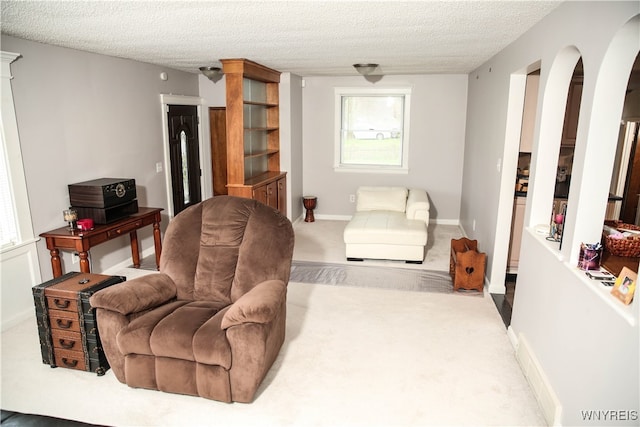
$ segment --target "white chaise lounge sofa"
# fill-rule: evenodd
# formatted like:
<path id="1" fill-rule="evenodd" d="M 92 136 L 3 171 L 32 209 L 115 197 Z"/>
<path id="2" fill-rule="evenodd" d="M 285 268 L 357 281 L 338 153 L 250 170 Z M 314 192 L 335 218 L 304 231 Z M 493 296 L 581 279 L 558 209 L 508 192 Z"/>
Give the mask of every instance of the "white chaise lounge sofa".
<path id="1" fill-rule="evenodd" d="M 402 260 L 412 263 L 420 263 L 424 260 L 430 207 L 426 191 L 418 189 L 409 189 L 402 187 L 360 187 L 357 191 L 356 212 L 345 228 L 343 236 L 346 247 L 346 258 L 351 261 L 360 261 L 364 259 L 377 259 Z"/>

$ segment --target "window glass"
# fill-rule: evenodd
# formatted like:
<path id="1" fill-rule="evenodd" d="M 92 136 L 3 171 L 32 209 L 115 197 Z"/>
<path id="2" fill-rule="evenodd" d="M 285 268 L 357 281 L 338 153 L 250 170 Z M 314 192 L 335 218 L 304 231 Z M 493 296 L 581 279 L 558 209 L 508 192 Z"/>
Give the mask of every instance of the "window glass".
<path id="1" fill-rule="evenodd" d="M 187 144 L 187 135 L 183 129 L 180 133 L 181 161 L 183 196 L 183 200 L 185 205 L 190 203 L 191 199 L 190 194 L 189 171 L 189 162 Z"/>
<path id="2" fill-rule="evenodd" d="M 0 130 L 2 144 L 0 147 L 0 248 L 12 245 L 16 243 L 18 239 L 14 205 L 10 186 L 5 147 L 4 131 Z"/>
<path id="3" fill-rule="evenodd" d="M 339 128 L 336 140 L 336 166 L 341 169 L 355 168 L 402 170 L 407 168 L 407 160 L 408 139 L 406 129 L 408 129 L 410 91 L 404 89 L 342 89 L 336 91 L 336 121 Z"/>

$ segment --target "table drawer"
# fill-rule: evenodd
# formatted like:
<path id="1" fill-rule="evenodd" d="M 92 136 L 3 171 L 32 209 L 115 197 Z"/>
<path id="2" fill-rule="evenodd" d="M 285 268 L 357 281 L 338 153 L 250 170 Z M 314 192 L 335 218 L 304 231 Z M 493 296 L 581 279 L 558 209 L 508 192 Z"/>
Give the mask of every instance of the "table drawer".
<path id="1" fill-rule="evenodd" d="M 57 366 L 72 369 L 82 370 L 86 370 L 86 365 L 84 353 L 81 351 L 75 351 L 67 350 L 57 349 L 54 351 L 54 355 L 55 361 Z"/>
<path id="2" fill-rule="evenodd" d="M 60 297 L 55 297 L 47 296 L 47 304 L 50 309 L 68 311 L 76 313 L 78 309 L 77 302 L 75 299 Z"/>
<path id="3" fill-rule="evenodd" d="M 142 226 L 142 220 L 138 220 L 131 223 L 125 224 L 115 229 L 107 231 L 107 237 L 110 238 L 116 237 L 130 232 L 136 230 Z"/>
<path id="4" fill-rule="evenodd" d="M 76 332 L 57 329 L 52 329 L 52 344 L 55 349 L 71 350 L 76 351 L 83 351 L 82 344 L 82 338 L 80 332 Z"/>
<path id="5" fill-rule="evenodd" d="M 59 310 L 49 310 L 49 315 L 50 323 L 52 330 L 55 329 L 67 330 L 71 331 L 80 332 L 80 326 L 77 312 L 76 313 Z"/>

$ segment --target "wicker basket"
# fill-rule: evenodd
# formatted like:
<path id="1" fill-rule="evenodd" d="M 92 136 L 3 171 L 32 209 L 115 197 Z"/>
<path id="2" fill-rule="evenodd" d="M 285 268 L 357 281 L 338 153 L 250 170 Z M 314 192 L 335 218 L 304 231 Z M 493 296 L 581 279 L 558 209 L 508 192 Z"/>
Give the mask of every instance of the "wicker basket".
<path id="1" fill-rule="evenodd" d="M 606 235 L 604 239 L 605 247 L 611 254 L 624 257 L 640 257 L 640 235 L 632 236 L 620 239 L 613 238 L 611 235 Z M 640 227 L 632 224 L 628 224 L 618 221 L 605 221 L 606 225 L 621 231 L 628 230 L 640 231 Z"/>

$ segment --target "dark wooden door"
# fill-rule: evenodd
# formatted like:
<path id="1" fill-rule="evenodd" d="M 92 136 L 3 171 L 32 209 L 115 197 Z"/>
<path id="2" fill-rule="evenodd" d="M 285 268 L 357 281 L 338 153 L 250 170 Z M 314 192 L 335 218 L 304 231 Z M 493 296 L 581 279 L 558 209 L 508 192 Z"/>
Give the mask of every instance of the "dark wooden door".
<path id="1" fill-rule="evenodd" d="M 222 107 L 209 107 L 210 129 L 210 138 L 212 158 L 213 191 L 215 195 L 228 195 L 227 184 L 227 155 L 226 132 L 226 108 Z"/>
<path id="2" fill-rule="evenodd" d="M 624 223 L 635 224 L 636 214 L 638 208 L 640 192 L 640 148 L 638 145 L 640 125 L 636 125 L 634 139 L 627 172 L 627 177 L 625 187 L 623 205 L 622 205 L 620 218 Z"/>
<path id="3" fill-rule="evenodd" d="M 201 175 L 198 136 L 198 118 L 196 106 L 182 105 L 168 105 L 168 125 L 172 190 L 174 216 L 186 208 L 201 201 Z"/>

